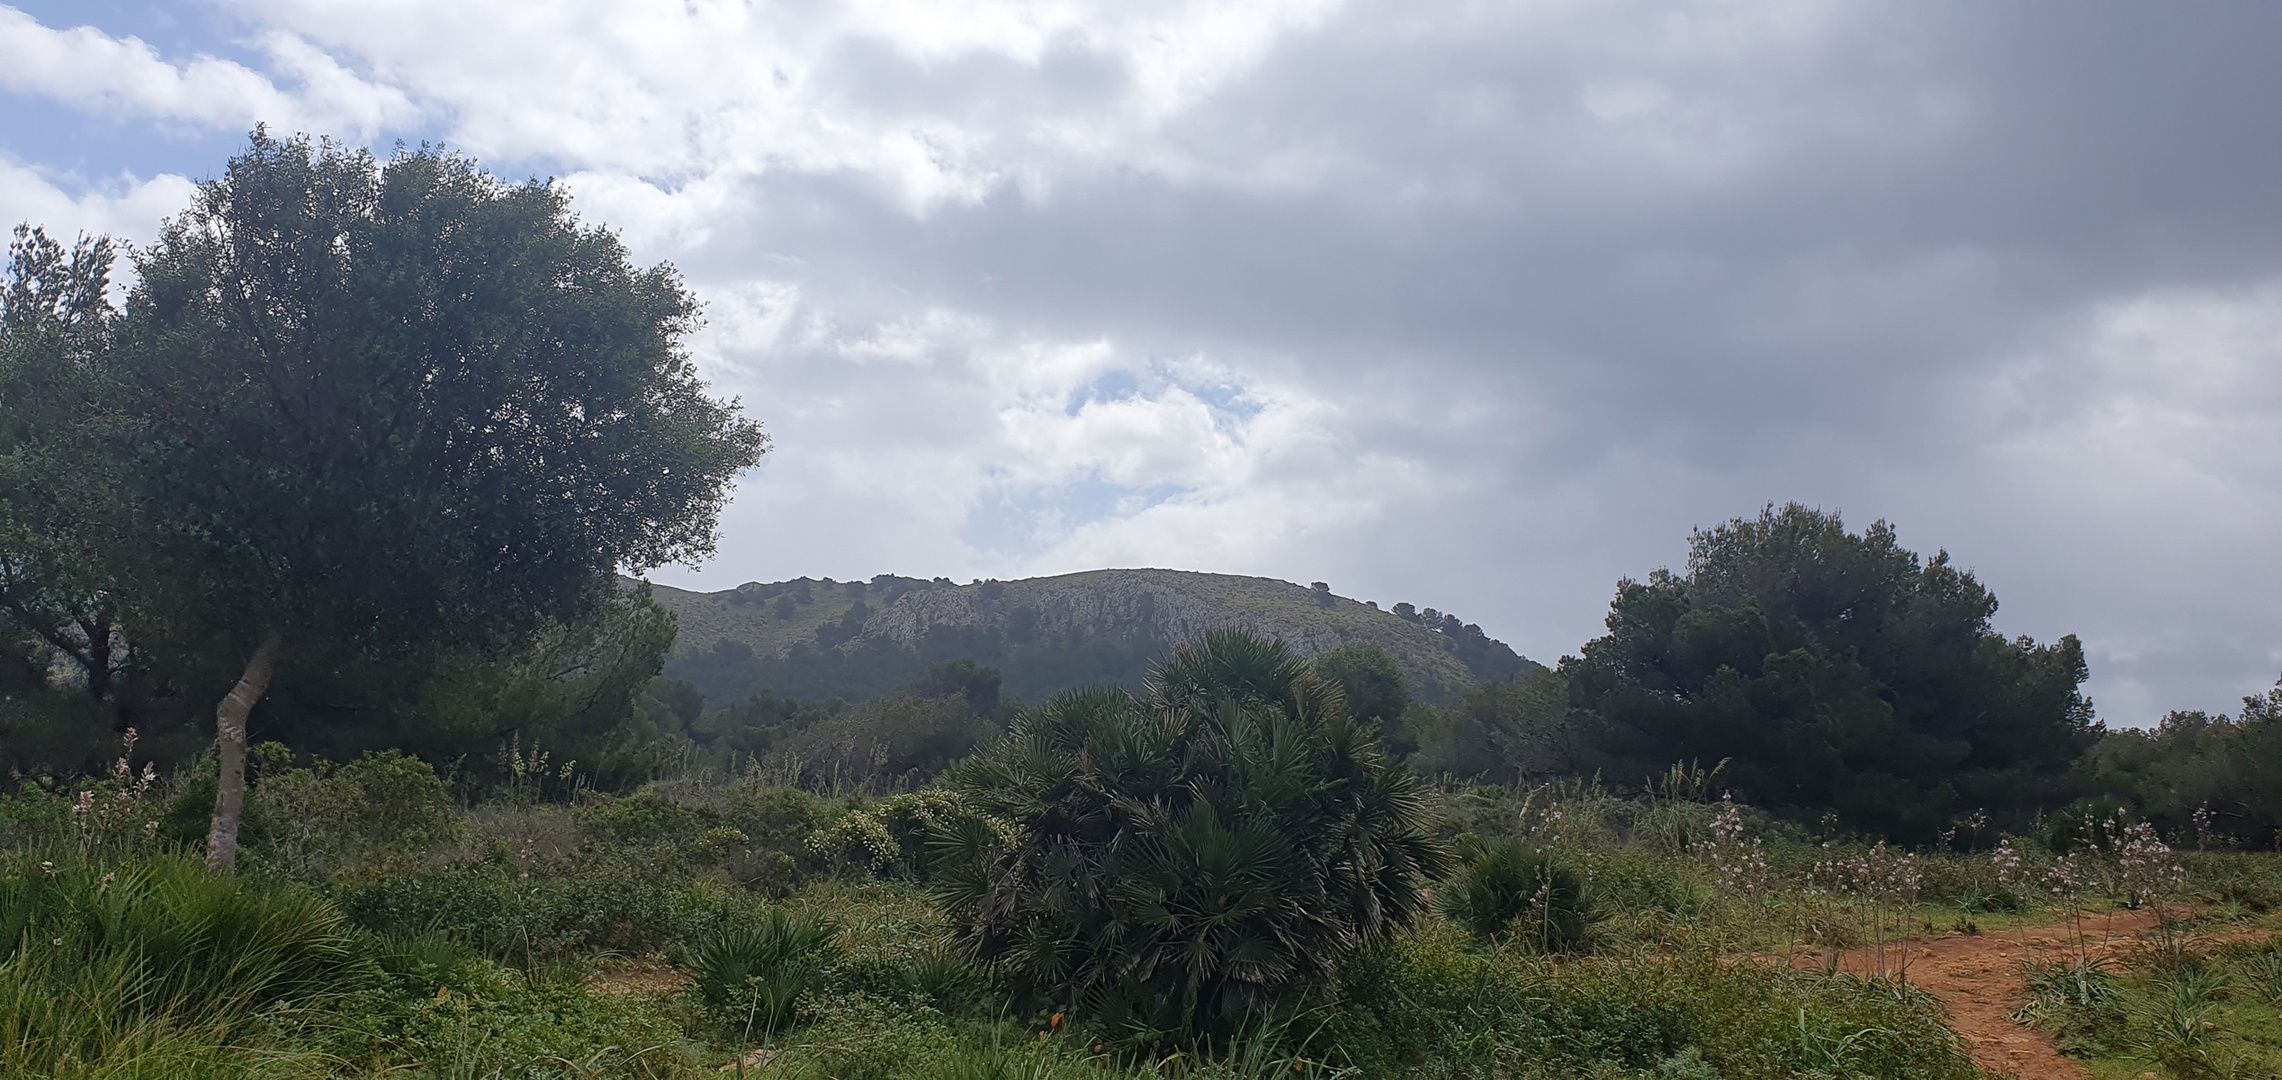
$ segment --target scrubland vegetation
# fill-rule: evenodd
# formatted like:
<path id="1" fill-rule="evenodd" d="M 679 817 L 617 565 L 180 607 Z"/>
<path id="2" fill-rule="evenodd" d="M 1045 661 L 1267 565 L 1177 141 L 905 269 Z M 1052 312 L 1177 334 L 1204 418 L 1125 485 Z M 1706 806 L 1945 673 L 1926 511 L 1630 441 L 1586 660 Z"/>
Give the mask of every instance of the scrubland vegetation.
<path id="1" fill-rule="evenodd" d="M 581 225 L 551 184 L 502 185 L 459 157 L 423 148 L 389 158 L 263 134 L 145 251 L 119 306 L 109 243 L 17 231 L 0 322 L 0 1075 L 83 1077 L 1364 1077 L 1970 1078 L 1982 1074 L 1938 1001 L 1910 977 L 1927 937 L 2071 928 L 2065 947 L 2033 950 L 2019 1015 L 2104 1069 L 2198 1077 L 2275 1076 L 2282 687 L 2230 717 L 2176 712 L 2150 732 L 2105 729 L 2082 694 L 2084 650 L 1998 634 L 1994 593 L 1948 560 L 1796 504 L 1695 532 L 1684 569 L 1619 582 L 1603 634 L 1554 666 L 1528 665 L 1455 616 L 1395 607 L 1472 686 L 1423 703 L 1387 652 L 1359 642 L 1300 658 L 1281 643 L 1229 631 L 1154 653 L 1146 687 L 1073 687 L 1021 703 L 973 656 L 826 694 L 755 685 L 722 702 L 663 672 L 675 617 L 615 575 L 706 553 L 729 481 L 768 445 L 735 404 L 708 397 L 680 345 L 698 310 L 670 267 L 634 268 L 612 234 Z M 1127 668 L 1131 644 L 1092 640 L 1069 670 Z M 2091 941 L 2120 911 L 2151 926 L 2146 942 Z M 811 640 L 850 645 L 862 620 L 844 613 Z M 1028 679 L 1064 671 L 1024 639 Z M 1341 605 L 1319 582 L 1309 611 Z"/>
<path id="2" fill-rule="evenodd" d="M 383 752 L 341 765 L 258 751 L 239 873 L 210 875 L 193 849 L 207 808 L 196 771 L 144 781 L 132 758 L 113 776 L 8 797 L 0 917 L 13 949 L 0 969 L 0 1065 L 11 1075 L 106 1076 L 685 1076 L 726 1067 L 756 1076 L 1338 1076 L 1975 1077 L 1940 1008 L 1909 982 L 1910 936 L 2007 928 L 2132 904 L 2200 902 L 2202 925 L 2177 927 L 2128 966 L 2046 957 L 2026 1016 L 2085 1050 L 2190 1075 L 2269 1075 L 2276 945 L 2262 936 L 2203 946 L 2191 935 L 2253 928 L 2282 898 L 2282 865 L 2255 853 L 2173 851 L 2112 830 L 2056 850 L 2033 838 L 1960 838 L 1913 853 L 1813 831 L 1720 798 L 1716 772 L 1678 767 L 1630 796 L 1581 782 L 1524 789 L 1463 783 L 1376 796 L 1375 834 L 1411 854 L 1354 859 L 1347 871 L 1313 876 L 1253 827 L 1316 814 L 1316 845 L 1350 833 L 1320 818 L 1363 811 L 1279 772 L 1271 746 L 1216 766 L 1221 805 L 1179 811 L 1149 784 L 1146 712 L 1083 694 L 1057 703 L 936 784 L 893 795 L 781 783 L 762 767 L 677 773 L 623 793 L 512 783 L 460 789 L 417 760 Z M 1123 800 L 1165 815 L 1121 853 L 1090 847 L 1085 821 Z M 1063 770 L 1054 746 L 1125 747 L 1139 759 L 1122 780 Z"/>

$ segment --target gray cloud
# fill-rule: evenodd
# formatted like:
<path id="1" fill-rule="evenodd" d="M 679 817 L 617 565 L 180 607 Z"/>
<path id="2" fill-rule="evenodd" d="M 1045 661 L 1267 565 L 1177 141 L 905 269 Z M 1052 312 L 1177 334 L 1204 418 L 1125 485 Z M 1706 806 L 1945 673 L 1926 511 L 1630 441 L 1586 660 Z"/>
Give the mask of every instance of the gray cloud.
<path id="1" fill-rule="evenodd" d="M 620 226 L 642 256 L 676 260 L 713 305 L 700 360 L 772 426 L 780 451 L 742 487 L 717 564 L 675 579 L 713 586 L 797 573 L 1006 575 L 1120 562 L 1321 578 L 1348 594 L 1448 607 L 1548 660 L 1594 632 L 1615 578 L 1679 560 L 1687 529 L 1791 497 L 1898 524 L 1913 547 L 1949 549 L 2000 592 L 2007 632 L 2085 635 L 2108 721 L 2147 724 L 2166 707 L 2226 708 L 2282 670 L 2272 538 L 2282 523 L 2282 307 L 2280 11 L 2258 6 L 2008 8 L 1895 4 L 1101 4 L 696 5 L 630 20 L 611 4 L 413 3 L 381 7 L 248 0 L 233 7 L 250 66 L 108 45 L 94 32 L 40 38 L 135 64 L 93 98 L 22 83 L 16 92 L 157 124 L 238 114 L 249 100 L 464 146 L 509 169 L 564 175 L 588 216 Z M 117 205 L 41 173 L 40 146 L 8 142 L 0 211 L 96 215 Z"/>

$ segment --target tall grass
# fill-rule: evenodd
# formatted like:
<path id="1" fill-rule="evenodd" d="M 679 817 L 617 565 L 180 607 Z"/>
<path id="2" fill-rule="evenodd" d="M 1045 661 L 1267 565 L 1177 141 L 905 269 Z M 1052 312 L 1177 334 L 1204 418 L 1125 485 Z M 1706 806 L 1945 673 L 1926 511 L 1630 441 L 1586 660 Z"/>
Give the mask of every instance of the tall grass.
<path id="1" fill-rule="evenodd" d="M 178 856 L 159 856 L 116 867 L 62 849 L 11 856 L 0 879 L 0 936 L 9 950 L 0 962 L 0 1076 L 162 1076 L 306 1074 L 312 1054 L 275 1049 L 279 1031 L 366 986 L 375 969 L 355 954 L 351 930 L 325 901 L 300 890 L 267 888 L 209 874 L 201 864 Z"/>

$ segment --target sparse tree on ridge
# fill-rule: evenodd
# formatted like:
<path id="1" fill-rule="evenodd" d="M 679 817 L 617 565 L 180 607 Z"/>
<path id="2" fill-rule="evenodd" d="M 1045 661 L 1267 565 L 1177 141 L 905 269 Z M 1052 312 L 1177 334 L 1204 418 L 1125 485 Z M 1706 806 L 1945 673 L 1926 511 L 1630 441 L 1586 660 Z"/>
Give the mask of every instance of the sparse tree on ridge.
<path id="1" fill-rule="evenodd" d="M 364 152 L 255 130 L 249 148 L 143 251 L 106 382 L 109 454 L 124 465 L 126 516 L 137 542 L 113 564 L 149 630 L 232 659 L 238 680 L 216 712 L 220 783 L 208 850 L 211 866 L 232 867 L 243 791 L 246 718 L 280 672 L 342 656 L 511 648 L 544 622 L 577 619 L 609 594 L 613 575 L 706 554 L 729 481 L 765 451 L 766 437 L 729 402 L 709 398 L 681 346 L 698 306 L 670 266 L 637 269 L 612 233 L 580 224 L 554 184 L 503 184 L 458 155 L 424 148 L 379 161 Z"/>

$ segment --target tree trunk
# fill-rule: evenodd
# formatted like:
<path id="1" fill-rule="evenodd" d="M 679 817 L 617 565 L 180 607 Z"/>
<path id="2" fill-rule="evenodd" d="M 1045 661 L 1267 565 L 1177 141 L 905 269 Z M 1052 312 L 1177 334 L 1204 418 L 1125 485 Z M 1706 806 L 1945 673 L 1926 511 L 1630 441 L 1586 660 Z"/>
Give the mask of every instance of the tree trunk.
<path id="1" fill-rule="evenodd" d="M 99 618 L 90 622 L 85 628 L 88 639 L 87 688 L 91 697 L 99 704 L 106 698 L 110 686 L 112 670 L 112 628 L 107 619 Z"/>
<path id="2" fill-rule="evenodd" d="M 238 683 L 217 708 L 217 752 L 219 767 L 217 797 L 208 840 L 208 864 L 211 871 L 226 874 L 234 869 L 245 790 L 245 760 L 248 714 L 268 689 L 283 645 L 282 636 L 273 633 L 262 642 L 249 661 Z"/>

